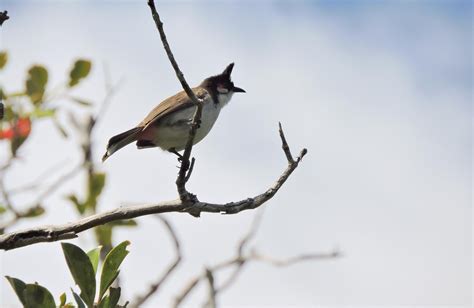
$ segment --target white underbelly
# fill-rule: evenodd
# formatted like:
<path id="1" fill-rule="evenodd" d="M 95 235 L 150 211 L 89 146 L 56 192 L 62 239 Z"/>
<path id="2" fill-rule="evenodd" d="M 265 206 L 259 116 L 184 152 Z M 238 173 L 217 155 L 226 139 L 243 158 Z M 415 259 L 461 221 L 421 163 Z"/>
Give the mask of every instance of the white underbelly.
<path id="1" fill-rule="evenodd" d="M 178 151 L 184 150 L 189 135 L 190 125 L 195 112 L 195 108 L 188 108 L 167 117 L 159 122 L 153 142 L 165 151 L 173 148 Z M 220 108 L 211 102 L 209 103 L 205 103 L 203 109 L 200 128 L 197 131 L 193 144 L 200 142 L 209 133 L 217 119 L 220 112 Z"/>

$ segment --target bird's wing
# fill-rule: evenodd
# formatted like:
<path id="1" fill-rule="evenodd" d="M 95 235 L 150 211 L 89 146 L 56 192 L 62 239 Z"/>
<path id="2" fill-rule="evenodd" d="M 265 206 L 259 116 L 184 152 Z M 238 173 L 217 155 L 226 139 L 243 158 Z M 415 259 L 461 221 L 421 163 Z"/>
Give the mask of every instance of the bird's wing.
<path id="1" fill-rule="evenodd" d="M 166 99 L 153 109 L 138 126 L 139 127 L 147 128 L 150 125 L 161 119 L 165 116 L 177 111 L 192 107 L 195 105 L 183 90 L 175 95 Z M 197 87 L 192 89 L 196 96 L 200 99 L 204 100 L 210 95 L 203 87 Z"/>

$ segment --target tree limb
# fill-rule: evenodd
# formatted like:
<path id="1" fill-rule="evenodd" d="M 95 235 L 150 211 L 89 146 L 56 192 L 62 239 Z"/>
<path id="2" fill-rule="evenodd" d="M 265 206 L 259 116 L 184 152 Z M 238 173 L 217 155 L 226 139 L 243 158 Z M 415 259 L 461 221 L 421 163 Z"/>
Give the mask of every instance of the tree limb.
<path id="1" fill-rule="evenodd" d="M 171 212 L 184 212 L 199 216 L 201 212 L 229 214 L 235 214 L 245 210 L 255 209 L 271 199 L 278 191 L 297 167 L 308 150 L 303 149 L 297 159 L 289 162 L 287 167 L 273 185 L 261 194 L 243 200 L 221 204 L 210 203 L 194 200 L 187 200 L 183 201 L 180 199 L 153 204 L 148 204 L 129 206 L 124 206 L 99 214 L 95 214 L 77 221 L 65 224 L 52 226 L 44 226 L 22 230 L 5 234 L 0 236 L 0 250 L 9 250 L 37 243 L 57 241 L 63 239 L 76 237 L 79 233 L 100 225 L 114 221 L 134 218 L 147 215 Z M 282 129 L 280 133 L 284 135 Z"/>

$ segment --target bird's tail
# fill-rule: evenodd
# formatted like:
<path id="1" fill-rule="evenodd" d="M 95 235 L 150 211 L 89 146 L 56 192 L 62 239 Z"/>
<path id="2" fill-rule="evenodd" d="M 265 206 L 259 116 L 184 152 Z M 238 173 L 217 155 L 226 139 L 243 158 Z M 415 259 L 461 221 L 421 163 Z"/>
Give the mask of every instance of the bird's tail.
<path id="1" fill-rule="evenodd" d="M 109 141 L 107 146 L 107 150 L 102 159 L 103 162 L 110 156 L 117 151 L 123 147 L 137 140 L 137 136 L 138 134 L 142 129 L 142 127 L 136 127 L 117 135 L 112 137 Z"/>

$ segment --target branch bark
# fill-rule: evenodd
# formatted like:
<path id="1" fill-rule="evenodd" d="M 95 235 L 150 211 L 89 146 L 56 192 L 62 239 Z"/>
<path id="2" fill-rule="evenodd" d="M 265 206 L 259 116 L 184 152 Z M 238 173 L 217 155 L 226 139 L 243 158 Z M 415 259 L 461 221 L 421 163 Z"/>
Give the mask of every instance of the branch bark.
<path id="1" fill-rule="evenodd" d="M 148 204 L 128 206 L 124 206 L 102 213 L 92 215 L 74 222 L 58 225 L 36 227 L 9 233 L 0 236 L 0 250 L 9 250 L 43 242 L 50 242 L 67 239 L 76 238 L 77 234 L 100 225 L 119 220 L 130 219 L 153 214 L 172 212 L 184 212 L 199 216 L 201 212 L 229 214 L 235 214 L 245 210 L 255 209 L 271 199 L 278 191 L 297 167 L 308 150 L 303 149 L 297 159 L 289 162 L 287 167 L 273 185 L 269 187 L 266 191 L 256 196 L 237 201 L 220 204 L 205 202 L 194 200 L 184 200 L 179 199 L 153 204 Z M 291 155 L 289 147 L 284 147 L 286 156 Z M 280 124 L 280 135 L 284 137 L 283 131 Z M 282 144 L 286 144 L 286 140 L 282 137 Z"/>
<path id="2" fill-rule="evenodd" d="M 188 96 L 197 107 L 193 119 L 185 149 L 181 159 L 181 166 L 176 181 L 177 189 L 182 202 L 197 201 L 196 197 L 188 192 L 185 187 L 187 181 L 192 171 L 192 165 L 190 166 L 190 158 L 194 139 L 198 128 L 199 128 L 203 105 L 202 100 L 198 99 L 186 81 L 183 74 L 178 65 L 170 48 L 166 35 L 164 31 L 163 24 L 157 11 L 153 0 L 148 0 L 148 4 L 150 8 L 154 21 L 159 32 L 162 43 L 171 64 L 181 85 Z M 189 168 L 189 176 L 186 174 Z"/>

